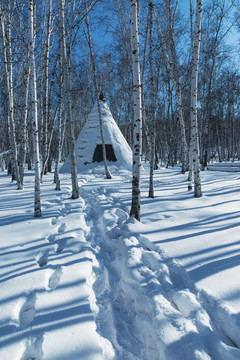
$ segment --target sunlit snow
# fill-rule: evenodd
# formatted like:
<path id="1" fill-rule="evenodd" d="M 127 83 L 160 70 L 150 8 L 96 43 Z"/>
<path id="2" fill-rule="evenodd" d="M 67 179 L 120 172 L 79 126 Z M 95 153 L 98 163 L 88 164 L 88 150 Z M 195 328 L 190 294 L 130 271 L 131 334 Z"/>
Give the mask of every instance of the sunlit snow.
<path id="1" fill-rule="evenodd" d="M 106 181 L 102 165 L 78 175 L 81 197 L 76 200 L 71 200 L 71 183 L 70 174 L 61 174 L 62 191 L 54 191 L 53 174 L 46 174 L 41 188 L 42 218 L 33 218 L 33 172 L 26 172 L 24 191 L 18 191 L 6 173 L 0 172 L 0 215 L 1 235 L 0 292 L 1 310 L 0 339 L 0 360 L 26 360 L 30 359 L 55 360 L 111 360 L 166 360 L 195 359 L 240 360 L 240 281 L 240 241 L 239 232 L 240 202 L 239 173 L 207 171 L 201 173 L 202 179 L 203 197 L 195 199 L 192 192 L 188 192 L 186 175 L 181 174 L 180 168 L 161 168 L 155 172 L 155 199 L 148 198 L 148 164 L 144 164 L 142 175 L 142 185 L 141 224 L 128 217 L 131 201 L 131 172 L 110 167 L 113 178 Z"/>

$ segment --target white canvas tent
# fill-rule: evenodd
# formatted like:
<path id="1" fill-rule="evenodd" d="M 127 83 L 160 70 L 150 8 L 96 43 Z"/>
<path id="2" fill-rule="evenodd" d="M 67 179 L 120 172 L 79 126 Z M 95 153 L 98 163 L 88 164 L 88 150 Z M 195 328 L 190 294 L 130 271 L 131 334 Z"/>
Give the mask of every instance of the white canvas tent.
<path id="1" fill-rule="evenodd" d="M 78 172 L 80 172 L 97 166 L 101 163 L 103 163 L 102 152 L 102 143 L 100 133 L 100 125 L 97 104 L 96 102 L 75 144 L 76 159 Z M 126 169 L 131 170 L 132 162 L 132 152 L 130 147 L 125 139 L 116 123 L 106 102 L 107 101 L 100 101 L 101 105 L 101 111 L 103 126 L 103 132 L 106 149 L 106 152 L 108 163 L 116 166 L 120 169 Z M 61 173 L 67 173 L 71 171 L 70 161 L 69 156 L 60 170 Z"/>

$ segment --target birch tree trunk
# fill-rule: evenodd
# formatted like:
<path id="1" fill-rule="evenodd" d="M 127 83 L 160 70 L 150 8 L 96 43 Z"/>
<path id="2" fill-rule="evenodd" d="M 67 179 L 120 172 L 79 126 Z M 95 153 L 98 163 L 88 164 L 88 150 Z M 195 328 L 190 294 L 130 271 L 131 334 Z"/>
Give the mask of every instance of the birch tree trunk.
<path id="1" fill-rule="evenodd" d="M 150 108 L 150 115 L 152 123 L 151 143 L 150 162 L 150 173 L 149 188 L 149 192 L 148 196 L 152 198 L 154 198 L 154 187 L 153 178 L 155 159 L 155 153 L 156 131 L 156 103 L 154 87 L 153 63 L 152 41 L 152 29 L 153 25 L 152 18 L 153 4 L 151 0 L 149 0 L 150 23 L 149 34 L 149 51 L 150 73 L 150 97 L 151 101 Z"/>
<path id="2" fill-rule="evenodd" d="M 191 127 L 190 134 L 189 152 L 188 163 L 189 168 L 188 177 L 188 191 L 192 190 L 193 170 L 193 138 L 192 129 Z M 191 67 L 192 69 L 193 55 L 193 41 L 194 43 L 193 34 L 193 17 L 192 0 L 189 0 L 190 20 L 190 33 L 191 43 L 191 47 L 190 56 L 189 54 Z M 190 106 L 192 109 L 192 97 L 190 100 Z M 190 120 L 191 122 L 191 117 Z"/>
<path id="3" fill-rule="evenodd" d="M 59 59 L 59 66 L 60 70 L 59 79 L 59 114 L 57 128 L 57 149 L 55 161 L 54 184 L 55 183 L 56 184 L 55 191 L 60 191 L 61 189 L 59 173 L 59 165 L 61 157 L 64 138 L 65 128 L 65 122 L 63 119 L 63 110 L 62 106 L 63 100 L 63 82 L 62 63 L 60 53 L 60 46 L 59 48 L 59 55 L 58 53 Z"/>
<path id="4" fill-rule="evenodd" d="M 49 133 L 47 138 L 48 140 L 47 145 L 46 154 L 42 168 L 40 180 L 42 184 L 42 182 L 44 173 L 44 169 L 46 169 L 48 164 L 49 160 L 51 161 L 50 156 L 50 152 L 53 136 L 53 134 L 56 122 L 60 107 L 59 103 L 55 111 L 54 117 L 51 123 L 50 125 L 49 123 L 48 133 Z M 47 171 L 51 172 L 51 168 L 50 171 L 49 170 Z M 51 162 L 50 163 L 51 165 Z"/>
<path id="5" fill-rule="evenodd" d="M 85 2 L 86 8 L 86 21 L 88 36 L 88 41 L 90 52 L 91 61 L 93 70 L 95 90 L 97 95 L 97 100 L 98 112 L 100 124 L 100 132 L 102 143 L 102 147 L 103 159 L 106 177 L 107 179 L 111 179 L 112 177 L 107 165 L 107 161 L 105 144 L 103 132 L 103 127 L 101 110 L 100 99 L 100 93 L 98 84 L 96 68 L 94 59 L 92 43 L 90 29 L 89 21 L 88 12 L 87 2 Z"/>
<path id="6" fill-rule="evenodd" d="M 61 145 L 62 141 L 61 140 L 63 135 L 62 132 L 62 120 L 63 122 L 62 115 L 62 105 L 60 101 L 59 118 L 58 116 L 57 132 L 58 130 L 57 137 L 57 149 L 55 161 L 55 168 L 54 177 L 54 181 L 56 185 L 55 190 L 59 191 L 61 190 L 59 174 L 59 166 L 61 155 Z"/>
<path id="7" fill-rule="evenodd" d="M 47 154 L 48 154 L 48 133 L 49 111 L 49 62 L 50 44 L 51 28 L 50 30 L 51 25 L 52 11 L 52 0 L 48 0 L 48 8 L 47 25 L 45 45 L 45 56 L 44 77 L 43 82 L 45 81 L 44 91 L 43 108 L 43 118 L 42 122 L 43 128 L 42 138 L 43 136 L 42 157 L 42 161 L 41 182 L 42 180 L 43 174 L 46 174 L 46 165 L 48 158 Z"/>
<path id="8" fill-rule="evenodd" d="M 191 123 L 191 128 L 193 151 L 193 162 L 194 184 L 194 197 L 201 197 L 202 194 L 201 189 L 200 166 L 199 141 L 198 133 L 197 114 L 197 105 L 198 83 L 198 69 L 200 48 L 201 36 L 201 24 L 202 4 L 202 0 L 197 0 L 196 12 L 195 29 L 195 33 L 193 51 L 192 70 L 191 93 L 191 107 L 190 111 Z"/>
<path id="9" fill-rule="evenodd" d="M 59 0 L 58 4 L 59 6 L 59 20 L 60 42 L 60 50 L 62 61 L 63 70 L 64 90 L 64 106 L 67 118 L 66 124 L 68 140 L 69 154 L 71 166 L 72 191 L 72 199 L 76 199 L 79 198 L 79 193 L 77 173 L 77 168 L 75 152 L 74 143 L 75 143 L 74 134 L 74 123 L 72 115 L 71 107 L 70 92 L 70 85 L 68 64 L 66 50 L 66 40 L 64 18 L 65 18 L 64 13 L 64 0 Z"/>
<path id="10" fill-rule="evenodd" d="M 141 93 L 141 79 L 140 74 L 139 51 L 139 45 L 138 4 L 137 0 L 130 0 L 131 35 L 132 59 L 133 83 L 133 104 L 134 112 L 133 135 L 133 154 L 132 177 L 132 202 L 131 207 L 130 216 L 134 216 L 134 218 L 140 221 L 140 208 L 141 186 L 141 167 L 142 145 L 142 116 Z"/>
<path id="11" fill-rule="evenodd" d="M 35 56 L 34 52 L 35 46 L 35 22 L 34 18 L 35 12 L 34 8 L 35 6 L 35 0 L 29 0 L 28 4 L 29 12 L 29 52 L 30 60 L 29 58 L 30 66 L 30 79 L 31 101 L 31 114 L 32 118 L 33 138 L 34 138 L 33 143 L 34 151 L 35 173 L 35 189 L 34 193 L 35 197 L 34 198 L 34 217 L 41 217 L 40 187 L 40 168 L 39 145 L 38 120 L 37 90 L 36 76 L 35 61 Z"/>
<path id="12" fill-rule="evenodd" d="M 23 184 L 24 172 L 24 168 L 26 160 L 27 142 L 27 125 L 28 107 L 28 103 L 29 83 L 29 77 L 30 73 L 29 68 L 29 66 L 24 77 L 24 83 L 25 97 L 24 101 L 23 118 L 22 130 L 21 137 L 22 137 L 20 145 L 19 158 L 19 174 L 21 183 Z M 29 57 L 29 53 L 27 56 Z"/>
<path id="13" fill-rule="evenodd" d="M 52 75 L 51 83 L 50 87 L 50 91 L 47 90 L 47 93 L 49 93 L 47 101 L 48 105 L 47 106 L 48 111 L 46 112 L 48 113 L 46 117 L 46 141 L 47 141 L 45 146 L 45 141 L 43 141 L 44 152 L 44 156 L 42 156 L 42 161 L 43 161 L 41 173 L 41 184 L 43 180 L 43 175 L 52 170 L 48 168 L 48 164 L 51 163 L 50 153 L 55 125 L 58 113 L 58 111 L 60 107 L 59 102 L 58 103 L 55 110 L 55 114 L 52 120 L 50 122 L 50 112 L 52 96 L 55 78 L 59 57 L 58 58 L 57 56 L 55 65 L 51 75 Z"/>
<path id="14" fill-rule="evenodd" d="M 188 179 L 188 191 L 192 190 L 193 171 L 193 137 L 192 130 L 191 128 L 190 136 L 189 153 L 189 166 Z M 192 108 L 192 103 L 191 106 Z"/>

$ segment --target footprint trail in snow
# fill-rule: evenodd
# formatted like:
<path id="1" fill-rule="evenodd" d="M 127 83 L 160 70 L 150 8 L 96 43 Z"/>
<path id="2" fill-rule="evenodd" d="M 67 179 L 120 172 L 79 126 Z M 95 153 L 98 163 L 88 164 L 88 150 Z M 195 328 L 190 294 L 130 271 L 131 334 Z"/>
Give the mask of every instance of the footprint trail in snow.
<path id="1" fill-rule="evenodd" d="M 227 336 L 219 329 L 203 304 L 202 293 L 196 289 L 185 271 L 178 262 L 168 258 L 159 246 L 154 245 L 145 237 L 134 231 L 136 221 L 129 218 L 123 206 L 115 197 L 111 195 L 111 190 L 106 190 L 102 188 L 87 190 L 83 188 L 81 194 L 87 205 L 87 222 L 91 229 L 91 234 L 88 239 L 96 250 L 97 264 L 94 268 L 96 280 L 93 285 L 98 309 L 95 313 L 97 331 L 112 344 L 117 360 L 125 359 L 134 360 L 177 360 L 181 359 L 192 360 L 236 360 L 240 358 L 240 351 L 231 340 L 231 336 Z M 110 210 L 105 210 L 107 202 Z"/>

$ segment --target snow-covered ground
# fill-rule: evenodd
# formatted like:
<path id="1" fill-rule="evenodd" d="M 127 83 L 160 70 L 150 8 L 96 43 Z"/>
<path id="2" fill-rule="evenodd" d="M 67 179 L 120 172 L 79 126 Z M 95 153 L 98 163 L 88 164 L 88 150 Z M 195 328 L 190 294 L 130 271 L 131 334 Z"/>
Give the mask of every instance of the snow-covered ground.
<path id="1" fill-rule="evenodd" d="M 144 165 L 142 184 L 141 224 L 128 217 L 131 198 L 131 173 L 112 169 L 113 180 L 104 180 L 101 168 L 83 175 L 79 174 L 80 198 L 72 201 L 70 176 L 66 174 L 61 175 L 62 189 L 59 193 L 54 190 L 53 174 L 45 175 L 42 187 L 42 218 L 33 218 L 33 172 L 26 172 L 24 191 L 18 191 L 5 172 L 0 172 L 0 257 L 0 360 L 7 360 L 98 360 L 183 360 L 207 359 L 222 360 L 240 360 L 240 199 L 239 174 L 227 172 L 202 172 L 203 197 L 196 199 L 187 190 L 186 175 L 182 175 L 179 168 L 159 169 L 155 175 L 155 199 L 148 198 L 148 166 Z"/>

